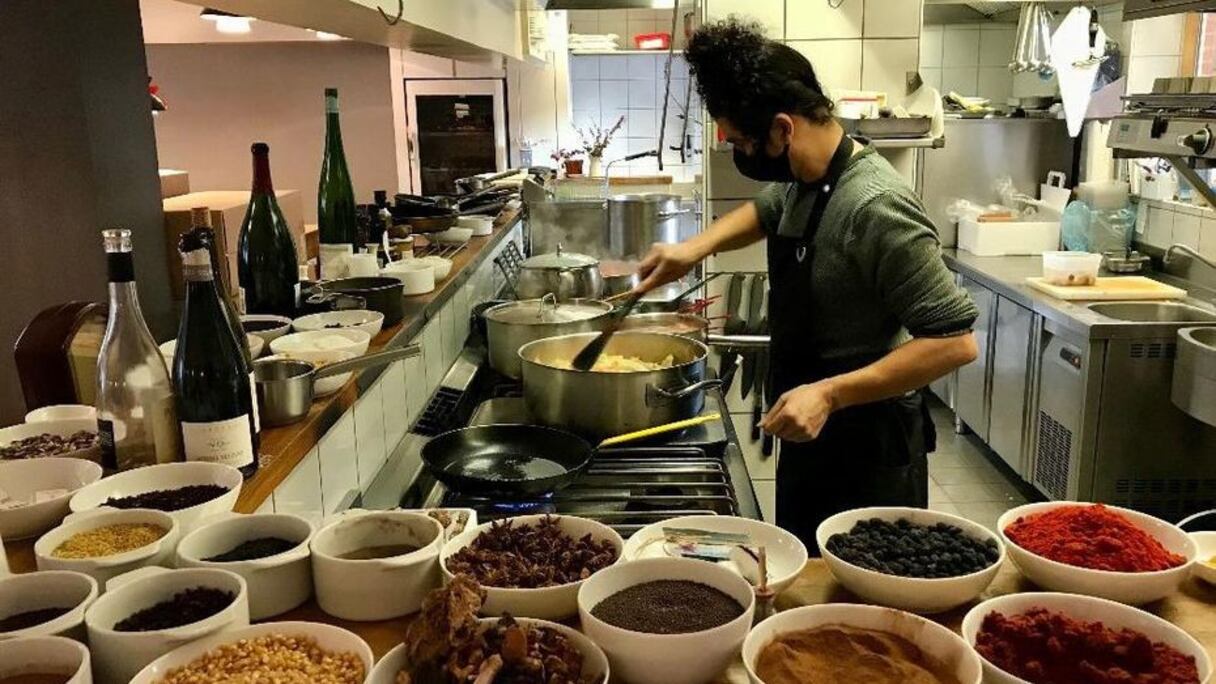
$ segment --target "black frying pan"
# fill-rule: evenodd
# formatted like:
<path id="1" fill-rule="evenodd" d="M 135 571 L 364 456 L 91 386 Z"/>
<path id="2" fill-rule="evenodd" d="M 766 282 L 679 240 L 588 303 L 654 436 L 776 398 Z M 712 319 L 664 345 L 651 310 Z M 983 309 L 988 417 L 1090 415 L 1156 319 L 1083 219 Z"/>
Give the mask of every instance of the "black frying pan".
<path id="1" fill-rule="evenodd" d="M 501 424 L 469 427 L 450 431 L 433 438 L 422 449 L 422 460 L 430 472 L 448 488 L 465 494 L 478 495 L 493 494 L 516 498 L 553 492 L 571 483 L 588 467 L 593 454 L 593 445 L 577 435 L 548 427 L 517 424 Z"/>

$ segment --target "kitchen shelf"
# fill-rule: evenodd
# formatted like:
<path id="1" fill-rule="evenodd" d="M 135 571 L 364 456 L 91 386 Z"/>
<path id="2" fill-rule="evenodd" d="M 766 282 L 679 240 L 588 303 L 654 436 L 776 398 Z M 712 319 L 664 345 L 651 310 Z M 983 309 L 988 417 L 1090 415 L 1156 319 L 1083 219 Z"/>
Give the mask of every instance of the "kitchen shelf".
<path id="1" fill-rule="evenodd" d="M 578 56 L 628 55 L 653 54 L 667 54 L 668 50 L 663 49 L 657 50 L 624 49 L 612 50 L 583 50 L 571 49 L 569 55 Z M 674 54 L 683 54 L 683 49 L 675 49 Z"/>
<path id="2" fill-rule="evenodd" d="M 917 138 L 901 138 L 871 139 L 870 142 L 875 148 L 884 149 L 904 149 L 927 148 L 940 148 L 945 146 L 945 138 L 943 136 L 936 138 L 931 137 Z"/>

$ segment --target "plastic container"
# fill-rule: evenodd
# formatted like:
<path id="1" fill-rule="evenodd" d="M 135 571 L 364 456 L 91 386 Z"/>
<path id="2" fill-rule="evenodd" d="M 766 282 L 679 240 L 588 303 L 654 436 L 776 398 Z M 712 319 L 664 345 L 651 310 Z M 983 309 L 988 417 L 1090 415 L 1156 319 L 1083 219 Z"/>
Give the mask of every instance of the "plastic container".
<path id="1" fill-rule="evenodd" d="M 1102 259 L 1101 255 L 1084 252 L 1043 252 L 1043 277 L 1048 284 L 1066 286 L 1079 286 L 1092 285 L 1096 283 Z"/>
<path id="2" fill-rule="evenodd" d="M 659 32 L 655 33 L 635 34 L 634 39 L 637 49 L 646 50 L 666 50 L 670 48 L 671 34 L 666 32 Z"/>
<path id="3" fill-rule="evenodd" d="M 1033 222 L 996 221 L 992 222 L 982 222 L 964 218 L 959 221 L 958 248 L 978 256 L 1035 255 L 1054 250 L 1059 249 L 1061 225 L 1059 221 Z"/>

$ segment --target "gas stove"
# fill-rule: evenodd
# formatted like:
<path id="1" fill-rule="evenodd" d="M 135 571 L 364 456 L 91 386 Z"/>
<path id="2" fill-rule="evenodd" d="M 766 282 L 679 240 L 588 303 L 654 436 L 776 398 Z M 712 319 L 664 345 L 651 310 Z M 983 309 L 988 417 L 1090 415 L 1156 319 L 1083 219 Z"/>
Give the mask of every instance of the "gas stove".
<path id="1" fill-rule="evenodd" d="M 640 442 L 598 451 L 587 471 L 568 487 L 553 493 L 520 500 L 504 500 L 450 491 L 423 470 L 403 497 L 402 506 L 469 508 L 475 509 L 481 522 L 518 515 L 544 513 L 576 515 L 602 521 L 627 537 L 648 524 L 680 516 L 714 514 L 759 518 L 759 511 L 737 439 L 728 419 Z M 522 386 L 492 371 L 477 350 L 468 348 L 427 407 L 413 431 L 427 437 L 467 425 L 534 422 L 522 396 Z M 718 391 L 707 393 L 707 409 L 727 414 L 724 397 Z"/>

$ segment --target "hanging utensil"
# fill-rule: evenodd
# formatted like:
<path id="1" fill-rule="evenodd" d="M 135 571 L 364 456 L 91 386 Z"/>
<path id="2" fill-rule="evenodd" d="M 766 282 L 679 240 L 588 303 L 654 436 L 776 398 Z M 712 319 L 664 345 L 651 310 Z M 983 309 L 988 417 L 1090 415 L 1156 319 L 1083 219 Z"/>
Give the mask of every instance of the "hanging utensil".
<path id="1" fill-rule="evenodd" d="M 729 336 L 741 334 L 745 331 L 746 325 L 739 313 L 742 297 L 743 284 L 746 276 L 741 273 L 733 273 L 728 286 L 726 310 L 727 321 L 724 326 L 724 334 Z M 739 358 L 739 353 L 728 349 L 722 352 L 718 376 L 725 382 L 724 391 L 729 391 L 729 386 L 733 379 Z"/>
<path id="2" fill-rule="evenodd" d="M 749 291 L 748 315 L 745 333 L 753 335 L 758 333 L 763 316 L 767 276 L 761 273 L 752 276 Z M 756 380 L 755 372 L 758 352 L 754 351 L 748 351 L 743 353 L 742 366 L 742 378 L 740 388 L 741 398 L 746 399 Z"/>

